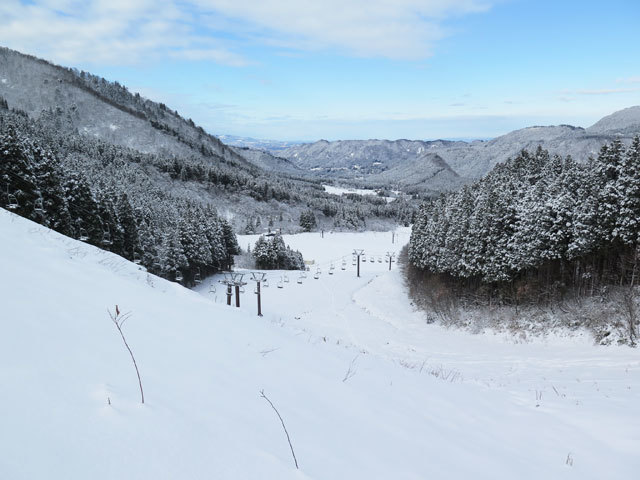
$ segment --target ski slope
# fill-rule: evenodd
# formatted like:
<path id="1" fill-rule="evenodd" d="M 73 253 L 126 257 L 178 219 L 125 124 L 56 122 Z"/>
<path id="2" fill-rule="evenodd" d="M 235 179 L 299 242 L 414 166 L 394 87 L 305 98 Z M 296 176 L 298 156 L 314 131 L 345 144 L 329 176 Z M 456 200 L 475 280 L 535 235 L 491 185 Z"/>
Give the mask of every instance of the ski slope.
<path id="1" fill-rule="evenodd" d="M 562 339 L 521 345 L 490 335 L 471 335 L 426 324 L 407 302 L 396 266 L 366 262 L 358 280 L 348 255 L 346 271 L 338 262 L 332 276 L 325 265 L 356 248 L 383 253 L 394 248 L 389 233 L 302 235 L 284 240 L 321 265 L 320 279 L 313 280 L 314 266 L 301 285 L 291 279 L 281 290 L 277 288 L 278 271 L 263 295 L 264 318 L 256 317 L 253 285 L 247 285 L 240 309 L 226 306 L 219 284 L 213 294 L 208 279 L 194 292 L 153 276 L 117 256 L 72 240 L 0 209 L 0 293 L 2 301 L 0 355 L 0 479 L 253 479 L 581 478 L 635 479 L 640 465 L 640 357 L 635 349 L 591 346 L 586 340 Z M 132 315 L 123 328 L 140 368 L 146 403 L 142 406 L 132 362 L 108 314 L 116 306 Z M 261 394 L 262 389 L 278 409 L 286 425 L 301 469 L 296 470 L 281 423 Z"/>

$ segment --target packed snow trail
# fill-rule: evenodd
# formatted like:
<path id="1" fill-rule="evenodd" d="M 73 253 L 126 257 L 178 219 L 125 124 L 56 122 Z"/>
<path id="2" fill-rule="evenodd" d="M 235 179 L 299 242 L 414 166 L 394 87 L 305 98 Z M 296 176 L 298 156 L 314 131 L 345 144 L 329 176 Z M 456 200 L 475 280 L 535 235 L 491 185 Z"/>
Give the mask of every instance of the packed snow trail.
<path id="1" fill-rule="evenodd" d="M 326 301 L 303 306 L 302 297 L 315 279 L 305 281 L 293 304 L 309 313 L 295 320 L 295 311 L 276 312 L 278 289 L 269 287 L 273 297 L 265 297 L 266 318 L 255 317 L 255 297 L 238 309 L 215 303 L 178 285 L 150 275 L 124 259 L 57 234 L 0 209 L 0 292 L 2 303 L 0 349 L 0 478 L 14 480 L 41 478 L 70 480 L 127 478 L 144 479 L 393 479 L 635 478 L 638 470 L 638 398 L 637 351 L 576 346 L 566 357 L 575 361 L 559 379 L 568 381 L 578 370 L 586 371 L 597 358 L 608 359 L 611 386 L 629 384 L 629 395 L 617 397 L 615 406 L 602 400 L 592 388 L 583 401 L 594 421 L 587 427 L 585 410 L 571 406 L 558 413 L 558 407 L 515 402 L 506 389 L 488 387 L 464 380 L 453 383 L 399 364 L 397 351 L 385 352 L 385 339 L 367 331 L 377 317 L 366 314 L 351 298 L 370 293 L 389 274 L 383 274 L 362 290 L 369 278 L 342 280 L 345 288 L 334 288 L 335 306 Z M 106 312 L 116 306 L 133 315 L 122 328 L 139 364 L 146 402 L 141 406 L 136 376 L 130 358 Z M 325 314 L 346 304 L 355 344 L 368 344 L 367 355 L 352 345 L 336 344 L 345 328 Z M 263 389 L 285 420 L 300 467 L 296 470 L 279 420 L 259 394 Z M 453 334 L 448 344 L 442 336 L 442 353 L 457 361 L 452 350 L 457 341 L 462 349 L 485 337 Z M 524 361 L 511 380 L 526 382 L 533 374 Z M 627 430 L 598 419 L 616 417 L 628 424 Z M 343 381 L 354 356 L 358 355 L 355 375 Z M 472 350 L 462 355 L 458 364 L 472 366 Z M 631 364 L 627 376 L 616 367 L 625 359 Z M 488 361 L 477 369 L 497 368 L 500 352 L 493 363 Z M 334 338 L 321 339 L 324 320 Z M 394 320 L 395 329 L 380 327 L 385 334 L 402 331 Z M 523 345 L 508 345 L 517 358 Z M 373 312 L 382 307 L 369 300 L 367 307 Z M 612 407 L 611 416 L 593 416 Z"/>

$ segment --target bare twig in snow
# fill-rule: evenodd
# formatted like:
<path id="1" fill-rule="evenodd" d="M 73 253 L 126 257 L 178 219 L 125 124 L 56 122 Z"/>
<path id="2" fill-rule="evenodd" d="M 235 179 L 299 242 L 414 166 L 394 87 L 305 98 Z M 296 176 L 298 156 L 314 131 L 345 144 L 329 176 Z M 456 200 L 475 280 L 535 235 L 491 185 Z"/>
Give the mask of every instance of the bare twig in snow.
<path id="1" fill-rule="evenodd" d="M 267 349 L 260 351 L 260 354 L 264 357 L 268 354 L 273 352 L 279 350 L 280 347 L 275 347 L 277 348 Z"/>
<path id="2" fill-rule="evenodd" d="M 352 360 L 346 373 L 345 376 L 342 381 L 345 382 L 356 374 L 357 369 L 356 371 L 355 364 L 357 360 L 358 356 L 359 355 L 356 355 L 353 360 Z"/>
<path id="3" fill-rule="evenodd" d="M 288 443 L 290 447 L 296 468 L 299 469 L 298 463 L 294 451 L 290 438 L 289 434 L 287 430 L 284 422 L 279 412 L 269 398 L 265 395 L 264 390 L 261 390 L 261 397 L 265 399 L 276 413 L 281 423 L 287 438 Z"/>
<path id="4" fill-rule="evenodd" d="M 112 321 L 120 334 L 125 346 L 129 352 L 133 362 L 136 372 L 139 384 L 140 391 L 141 395 L 141 403 L 144 404 L 144 394 L 139 371 L 135 358 L 132 351 L 127 342 L 122 330 L 122 326 L 127 319 L 131 317 L 131 312 L 122 314 L 116 304 L 115 311 L 115 315 L 108 310 L 109 315 Z"/>

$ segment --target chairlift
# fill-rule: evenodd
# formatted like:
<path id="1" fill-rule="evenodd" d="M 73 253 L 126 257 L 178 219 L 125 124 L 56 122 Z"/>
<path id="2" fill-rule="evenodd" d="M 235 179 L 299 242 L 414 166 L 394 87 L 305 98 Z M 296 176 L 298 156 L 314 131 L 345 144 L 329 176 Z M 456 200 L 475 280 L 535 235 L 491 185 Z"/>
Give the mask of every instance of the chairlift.
<path id="1" fill-rule="evenodd" d="M 198 269 L 194 275 L 194 283 L 196 284 L 200 284 L 202 280 L 202 279 L 199 267 Z"/>
<path id="2" fill-rule="evenodd" d="M 289 279 L 288 275 L 285 274 L 283 278 L 283 282 L 285 283 L 289 283 Z"/>
<path id="3" fill-rule="evenodd" d="M 209 293 L 216 293 L 216 287 L 214 283 L 211 283 L 209 291 Z"/>
<path id="4" fill-rule="evenodd" d="M 89 238 L 89 237 L 86 230 L 84 228 L 80 228 L 79 235 L 79 240 L 84 242 L 88 240 Z"/>
<path id="5" fill-rule="evenodd" d="M 239 293 L 241 294 L 245 293 L 245 290 L 244 286 L 240 286 Z"/>
<path id="6" fill-rule="evenodd" d="M 382 263 L 382 257 L 380 257 L 382 256 L 378 257 L 378 263 Z"/>
<path id="7" fill-rule="evenodd" d="M 322 273 L 321 270 L 320 266 L 318 266 L 316 270 L 316 274 L 320 274 Z"/>
<path id="8" fill-rule="evenodd" d="M 335 266 L 332 264 L 331 263 L 329 271 L 329 275 L 333 275 L 334 273 Z"/>
<path id="9" fill-rule="evenodd" d="M 367 257 L 363 255 L 362 258 L 362 262 L 366 263 L 367 261 Z"/>
<path id="10" fill-rule="evenodd" d="M 370 263 L 374 263 L 375 261 L 375 259 L 372 255 L 370 258 Z"/>
<path id="11" fill-rule="evenodd" d="M 317 280 L 318 278 L 319 280 L 320 276 L 318 272 L 316 272 L 313 276 L 313 278 Z"/>
<path id="12" fill-rule="evenodd" d="M 40 195 L 35 201 L 34 210 L 35 211 L 39 213 L 43 213 L 44 211 L 43 199 Z"/>
<path id="13" fill-rule="evenodd" d="M 179 283 L 181 283 L 183 280 L 184 279 L 182 273 L 180 271 L 176 271 L 175 276 L 175 281 Z"/>
<path id="14" fill-rule="evenodd" d="M 306 271 L 302 271 L 300 275 L 300 278 L 307 278 Z"/>
<path id="15" fill-rule="evenodd" d="M 300 275 L 297 280 L 298 285 L 299 284 L 302 284 L 303 282 L 303 278 L 305 278 L 301 275 Z"/>
<path id="16" fill-rule="evenodd" d="M 16 209 L 20 206 L 18 202 L 17 198 L 14 194 L 10 194 L 9 191 L 9 186 L 7 183 L 7 203 L 6 208 L 9 210 L 14 210 Z"/>
<path id="17" fill-rule="evenodd" d="M 277 288 L 282 289 L 284 287 L 284 283 L 282 279 L 277 283 Z"/>
<path id="18" fill-rule="evenodd" d="M 346 270 L 346 261 L 343 260 L 341 264 L 341 270 Z"/>
<path id="19" fill-rule="evenodd" d="M 264 282 L 263 280 L 263 286 L 264 288 L 268 288 L 269 286 L 269 284 L 268 279 L 265 278 Z"/>
<path id="20" fill-rule="evenodd" d="M 134 253 L 133 262 L 138 265 L 141 264 L 141 260 L 140 256 L 136 253 Z"/>
<path id="21" fill-rule="evenodd" d="M 104 231 L 103 229 L 102 244 L 108 246 L 113 244 L 110 233 L 108 225 Z"/>

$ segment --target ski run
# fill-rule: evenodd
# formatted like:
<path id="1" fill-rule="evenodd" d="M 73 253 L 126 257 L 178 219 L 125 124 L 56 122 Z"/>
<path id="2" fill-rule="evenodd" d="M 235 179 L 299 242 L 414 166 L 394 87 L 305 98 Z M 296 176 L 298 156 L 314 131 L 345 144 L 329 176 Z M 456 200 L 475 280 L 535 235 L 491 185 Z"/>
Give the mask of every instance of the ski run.
<path id="1" fill-rule="evenodd" d="M 222 276 L 207 278 L 193 291 L 155 276 L 116 255 L 64 236 L 0 209 L 1 291 L 3 327 L 0 343 L 0 479 L 278 479 L 634 479 L 640 470 L 640 351 L 631 348 L 594 346 L 591 338 L 557 332 L 544 338 L 517 339 L 489 332 L 475 334 L 428 324 L 408 299 L 398 263 L 388 263 L 387 252 L 396 256 L 409 237 L 409 228 L 390 232 L 302 234 L 283 238 L 313 263 L 302 280 L 298 272 L 267 272 L 269 286 L 261 290 L 263 317 L 256 316 L 255 284 L 247 273 L 240 308 L 227 305 Z M 117 307 L 120 313 L 131 315 L 121 327 L 139 368 L 146 401 L 142 405 L 134 365 L 111 318 Z M 359 279 L 352 258 L 353 249 L 365 250 Z M 254 244 L 257 236 L 240 236 L 242 249 Z"/>

